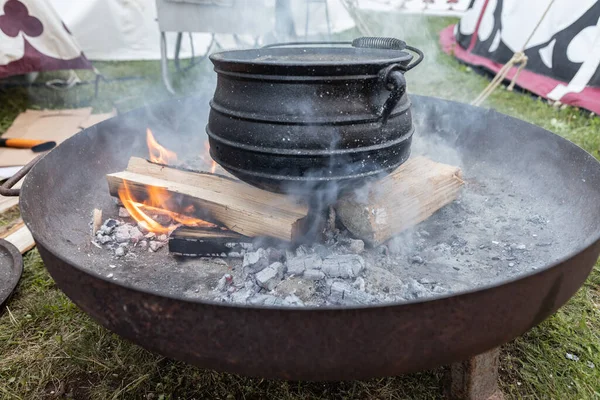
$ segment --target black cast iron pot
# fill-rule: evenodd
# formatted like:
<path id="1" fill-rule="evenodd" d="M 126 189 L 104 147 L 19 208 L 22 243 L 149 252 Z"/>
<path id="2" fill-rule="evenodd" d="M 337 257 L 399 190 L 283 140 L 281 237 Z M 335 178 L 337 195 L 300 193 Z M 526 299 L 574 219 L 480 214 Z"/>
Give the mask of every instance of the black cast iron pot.
<path id="1" fill-rule="evenodd" d="M 404 73 L 418 64 L 423 58 L 423 53 L 395 38 L 360 38 L 350 42 L 333 42 L 334 47 L 314 47 L 315 43 L 290 43 L 258 49 L 227 51 L 210 55 L 218 77 L 207 127 L 212 158 L 232 174 L 248 183 L 269 190 L 281 192 L 301 192 L 332 184 L 342 188 L 347 184 L 389 173 L 409 158 L 412 135 L 414 131 Z M 413 57 L 406 49 L 416 52 L 419 58 L 411 63 Z"/>

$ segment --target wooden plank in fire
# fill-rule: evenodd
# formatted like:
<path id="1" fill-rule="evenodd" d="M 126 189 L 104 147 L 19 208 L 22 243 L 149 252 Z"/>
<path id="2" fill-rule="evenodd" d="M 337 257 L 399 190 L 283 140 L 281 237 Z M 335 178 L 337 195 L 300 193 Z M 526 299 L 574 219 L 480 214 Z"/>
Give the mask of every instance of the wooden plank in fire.
<path id="1" fill-rule="evenodd" d="M 425 220 L 431 216 L 438 210 L 456 199 L 464 182 L 461 178 L 461 169 L 455 166 L 439 163 L 422 156 L 414 156 L 389 175 L 378 181 L 368 189 L 367 193 L 351 194 L 339 200 L 336 206 L 337 216 L 347 229 L 356 236 L 374 245 L 380 244 L 401 232 Z"/>
<path id="2" fill-rule="evenodd" d="M 204 211 L 213 220 L 233 231 L 248 237 L 271 237 L 287 241 L 291 241 L 303 235 L 309 212 L 308 206 L 289 196 L 273 193 L 256 188 L 240 181 L 209 173 L 198 173 L 157 165 L 140 158 L 132 157 L 126 171 L 107 175 L 110 194 L 116 198 L 126 185 L 134 200 L 140 202 L 148 197 L 148 189 L 154 187 L 162 188 L 183 203 L 194 205 L 195 209 Z"/>

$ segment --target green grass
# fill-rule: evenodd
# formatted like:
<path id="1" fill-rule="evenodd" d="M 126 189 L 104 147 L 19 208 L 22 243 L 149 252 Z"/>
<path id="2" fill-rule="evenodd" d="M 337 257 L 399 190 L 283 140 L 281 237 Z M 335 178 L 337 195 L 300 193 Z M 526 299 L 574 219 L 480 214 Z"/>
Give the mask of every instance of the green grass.
<path id="1" fill-rule="evenodd" d="M 443 368 L 417 374 L 359 382 L 327 383 L 297 383 L 245 378 L 203 370 L 155 355 L 123 340 L 94 323 L 59 291 L 45 269 L 37 251 L 26 254 L 24 275 L 14 295 L 0 313 L 0 398 L 150 399 L 201 398 L 222 399 L 255 399 L 272 398 L 295 399 L 436 399 L 442 396 Z M 501 387 L 509 399 L 600 399 L 600 263 L 582 289 L 556 314 L 523 336 L 503 347 L 501 357 Z M 115 105 L 122 111 L 170 97 L 160 84 L 160 70 L 157 62 L 94 63 L 108 77 L 141 76 L 145 79 L 102 84 L 99 97 L 93 98 L 93 85 L 83 85 L 67 92 L 57 92 L 41 87 L 0 90 L 0 133 L 9 126 L 18 113 L 28 108 L 59 108 L 92 106 L 97 111 L 108 111 Z M 365 16 L 378 34 L 401 37 L 426 50 L 427 62 L 407 74 L 410 92 L 469 102 L 487 85 L 488 81 L 438 50 L 437 32 L 455 20 L 444 18 L 396 17 L 390 15 L 371 14 Z M 600 118 L 570 107 L 557 109 L 533 97 L 500 89 L 495 92 L 484 105 L 551 130 L 574 142 L 600 159 Z M 208 63 L 176 82 L 183 94 L 207 89 L 211 84 L 212 72 Z M 14 212 L 0 219 L 1 227 L 18 215 Z M 566 359 L 566 353 L 577 355 L 580 361 Z M 92 79 L 91 73 L 79 73 L 82 79 Z M 64 73 L 42 74 L 42 80 Z"/>

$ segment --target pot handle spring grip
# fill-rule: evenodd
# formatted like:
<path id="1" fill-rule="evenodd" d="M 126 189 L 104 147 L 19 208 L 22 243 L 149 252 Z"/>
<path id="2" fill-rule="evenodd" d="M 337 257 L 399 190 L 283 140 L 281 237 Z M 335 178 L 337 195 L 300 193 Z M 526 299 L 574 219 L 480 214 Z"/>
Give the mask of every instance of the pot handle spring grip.
<path id="1" fill-rule="evenodd" d="M 42 154 L 37 157 L 31 161 L 15 174 L 0 185 L 0 195 L 4 196 L 13 197 L 18 197 L 20 194 L 20 189 L 13 189 L 12 187 L 26 175 L 31 169 L 45 154 Z"/>
<path id="2" fill-rule="evenodd" d="M 380 73 L 380 76 L 386 87 L 391 93 L 385 103 L 378 109 L 377 114 L 381 120 L 382 124 L 386 124 L 391 113 L 406 91 L 406 80 L 403 73 L 400 70 L 400 66 L 396 64 L 384 68 Z"/>
<path id="3" fill-rule="evenodd" d="M 409 71 L 423 61 L 424 55 L 422 51 L 412 46 L 407 45 L 405 42 L 399 39 L 388 37 L 361 37 L 353 40 L 351 43 L 353 47 L 360 48 L 369 48 L 391 50 L 402 50 L 407 49 L 417 54 L 418 58 L 408 66 L 401 66 L 400 68 L 404 71 Z"/>

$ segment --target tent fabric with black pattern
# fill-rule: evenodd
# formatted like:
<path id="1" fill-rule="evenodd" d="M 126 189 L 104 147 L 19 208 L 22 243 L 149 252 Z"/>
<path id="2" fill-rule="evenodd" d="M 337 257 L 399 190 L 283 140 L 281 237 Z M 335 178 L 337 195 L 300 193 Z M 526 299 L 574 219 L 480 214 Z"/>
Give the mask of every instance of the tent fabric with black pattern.
<path id="1" fill-rule="evenodd" d="M 14 75 L 19 75 L 36 72 L 66 69 L 89 69 L 93 68 L 82 52 L 72 35 L 47 0 L 0 0 L 0 79 Z"/>
<path id="2" fill-rule="evenodd" d="M 440 39 L 443 50 L 469 65 L 480 67 L 496 73 L 510 60 L 513 54 L 522 50 L 527 57 L 526 67 L 518 76 L 516 83 L 519 87 L 550 100 L 581 107 L 600 114 L 600 3 L 595 0 L 547 0 L 531 1 L 509 0 L 472 0 L 467 11 L 456 25 L 449 26 L 441 32 Z M 512 67 L 506 78 L 512 80 L 518 68 Z"/>

